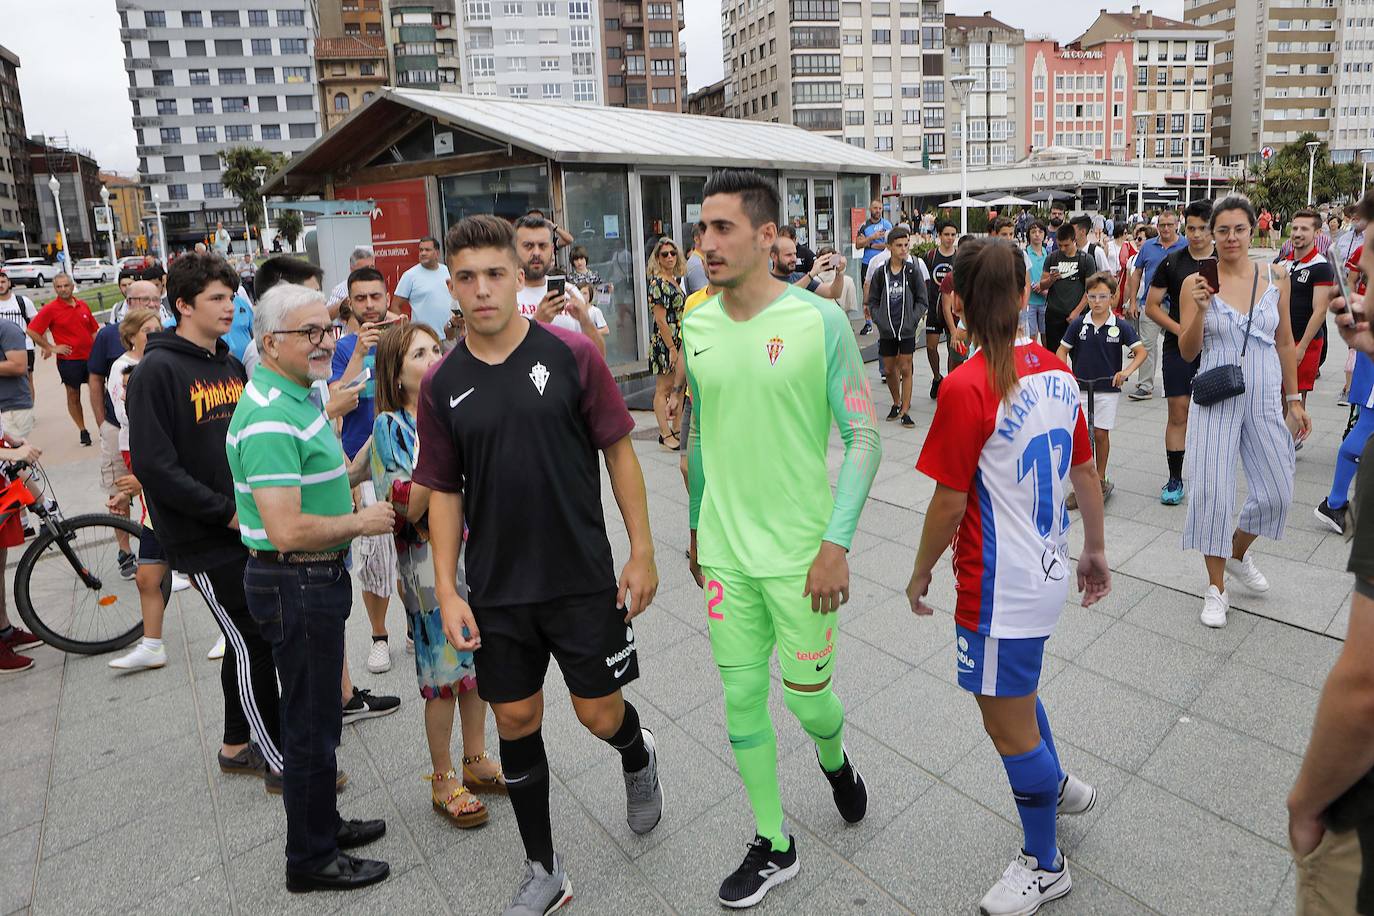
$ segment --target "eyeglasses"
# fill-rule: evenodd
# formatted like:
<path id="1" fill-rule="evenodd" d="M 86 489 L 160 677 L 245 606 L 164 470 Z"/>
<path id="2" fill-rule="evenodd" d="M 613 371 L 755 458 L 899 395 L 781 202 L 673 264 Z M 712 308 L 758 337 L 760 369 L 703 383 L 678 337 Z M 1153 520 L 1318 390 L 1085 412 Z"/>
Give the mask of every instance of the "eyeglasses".
<path id="1" fill-rule="evenodd" d="M 662 250 L 659 255 L 660 258 L 674 258 L 677 256 L 677 252 L 672 250 Z"/>
<path id="2" fill-rule="evenodd" d="M 1224 226 L 1213 229 L 1213 235 L 1219 238 L 1241 237 L 1250 235 L 1253 228 L 1247 224 L 1242 226 L 1230 227 Z"/>
<path id="3" fill-rule="evenodd" d="M 295 329 L 269 332 L 275 335 L 303 335 L 313 347 L 320 345 L 327 335 L 332 338 L 338 337 L 338 330 L 333 326 L 311 326 Z"/>
<path id="4" fill-rule="evenodd" d="M 160 301 L 160 297 L 154 296 L 134 296 L 125 298 L 128 303 L 155 303 Z"/>
<path id="5" fill-rule="evenodd" d="M 1086 297 L 1089 302 L 1101 302 L 1105 301 L 1110 302 L 1113 297 L 1111 294 L 1088 294 Z"/>

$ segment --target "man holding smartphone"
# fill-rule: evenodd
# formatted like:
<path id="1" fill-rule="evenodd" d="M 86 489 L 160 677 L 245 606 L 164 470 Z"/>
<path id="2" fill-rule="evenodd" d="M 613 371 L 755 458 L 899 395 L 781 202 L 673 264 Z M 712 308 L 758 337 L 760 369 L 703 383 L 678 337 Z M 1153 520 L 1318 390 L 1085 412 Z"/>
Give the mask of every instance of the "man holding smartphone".
<path id="1" fill-rule="evenodd" d="M 1086 304 L 1086 279 L 1097 271 L 1095 258 L 1077 248 L 1076 232 L 1073 226 L 1065 223 L 1056 230 L 1057 250 L 1046 259 L 1038 290 L 1045 294 L 1047 303 L 1044 342 L 1046 349 L 1056 352 L 1069 323 L 1082 312 Z"/>
<path id="2" fill-rule="evenodd" d="M 1210 288 L 1215 292 L 1218 282 L 1216 255 L 1209 227 L 1212 203 L 1205 199 L 1191 202 L 1184 211 L 1186 245 L 1169 253 L 1153 273 L 1145 303 L 1145 315 L 1164 331 L 1161 358 L 1165 394 L 1168 406 L 1165 442 L 1168 477 L 1161 491 L 1161 504 L 1178 506 L 1184 497 L 1183 467 L 1192 379 L 1199 368 L 1201 356 L 1189 361 L 1180 354 L 1178 336 L 1181 331 L 1179 302 L 1182 285 L 1188 276 L 1205 271 Z"/>
<path id="3" fill-rule="evenodd" d="M 539 215 L 526 215 L 515 222 L 516 247 L 522 263 L 523 283 L 517 293 L 517 303 L 520 315 L 583 334 L 593 341 L 601 354 L 605 357 L 605 343 L 600 329 L 608 326 L 599 308 L 590 305 L 577 287 L 567 284 L 564 276 L 550 276 L 550 270 L 554 268 L 554 225 Z"/>

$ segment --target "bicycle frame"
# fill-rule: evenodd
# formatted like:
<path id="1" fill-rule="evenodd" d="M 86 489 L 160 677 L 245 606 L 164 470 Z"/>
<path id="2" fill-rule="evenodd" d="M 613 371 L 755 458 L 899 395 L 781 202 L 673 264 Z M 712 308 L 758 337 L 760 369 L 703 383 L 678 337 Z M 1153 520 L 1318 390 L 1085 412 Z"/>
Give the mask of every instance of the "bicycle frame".
<path id="1" fill-rule="evenodd" d="M 76 554 L 67 538 L 63 537 L 59 525 L 60 517 L 57 511 L 48 508 L 29 487 L 27 478 L 22 473 L 22 466 L 11 470 L 9 483 L 0 491 L 0 526 L 6 522 L 23 508 L 28 507 L 53 534 L 57 546 L 87 588 L 97 590 L 103 587 L 103 581 L 89 571 Z"/>

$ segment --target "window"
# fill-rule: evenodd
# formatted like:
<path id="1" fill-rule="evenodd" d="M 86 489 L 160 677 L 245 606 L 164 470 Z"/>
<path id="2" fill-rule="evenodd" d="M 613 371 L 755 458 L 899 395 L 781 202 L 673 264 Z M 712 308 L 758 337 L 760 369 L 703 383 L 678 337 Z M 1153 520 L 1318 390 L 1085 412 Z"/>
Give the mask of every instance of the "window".
<path id="1" fill-rule="evenodd" d="M 280 53 L 284 55 L 292 54 L 299 55 L 307 54 L 307 40 L 303 38 L 284 38 L 279 40 L 280 49 Z"/>
<path id="2" fill-rule="evenodd" d="M 360 63 L 360 76 L 371 76 L 375 75 L 375 65 L 371 63 Z"/>
<path id="3" fill-rule="evenodd" d="M 1193 114 L 1192 121 L 1192 132 L 1197 133 L 1206 131 L 1206 117 L 1205 113 Z"/>
<path id="4" fill-rule="evenodd" d="M 183 28 L 201 28 L 203 23 L 201 11 L 183 11 L 181 14 L 181 23 Z"/>
<path id="5" fill-rule="evenodd" d="M 148 10 L 144 12 L 144 19 L 145 27 L 154 28 L 161 28 L 166 27 L 166 15 L 164 11 L 156 11 Z"/>
<path id="6" fill-rule="evenodd" d="M 237 39 L 224 40 L 220 39 L 214 41 L 215 52 L 216 56 L 222 57 L 235 56 L 242 56 L 243 52 L 242 41 Z"/>
<path id="7" fill-rule="evenodd" d="M 875 151 L 891 151 L 893 148 L 893 138 L 889 136 L 885 137 L 875 137 Z"/>
<path id="8" fill-rule="evenodd" d="M 926 108 L 923 113 L 923 126 L 928 129 L 933 128 L 944 128 L 944 110 L 941 108 Z"/>
<path id="9" fill-rule="evenodd" d="M 844 87 L 844 98 L 849 99 L 864 99 L 864 86 L 861 84 L 846 84 Z"/>
<path id="10" fill-rule="evenodd" d="M 187 40 L 185 43 L 185 55 L 188 57 L 206 57 L 206 44 L 204 40 Z"/>
<path id="11" fill-rule="evenodd" d="M 189 81 L 191 85 L 210 85 L 209 71 L 206 69 L 193 69 L 189 71 Z"/>
<path id="12" fill-rule="evenodd" d="M 507 29 L 504 34 L 504 40 L 506 44 L 515 45 L 521 45 L 525 43 L 524 30 L 520 29 Z"/>
<path id="13" fill-rule="evenodd" d="M 794 82 L 792 86 L 793 104 L 837 103 L 841 100 L 840 83 L 832 81 L 823 82 Z M 857 112 L 862 115 L 863 111 Z"/>
<path id="14" fill-rule="evenodd" d="M 645 58 L 641 55 L 631 55 L 626 58 L 626 73 L 632 75 L 643 75 L 645 72 Z"/>
<path id="15" fill-rule="evenodd" d="M 270 140 L 282 140 L 280 125 L 261 125 L 261 139 L 265 141 Z"/>
<path id="16" fill-rule="evenodd" d="M 1170 133 L 1182 133 L 1185 128 L 1185 114 L 1172 114 L 1170 117 Z"/>
<path id="17" fill-rule="evenodd" d="M 670 20 L 674 19 L 673 5 L 671 3 L 655 2 L 648 3 L 648 10 L 647 14 L 650 19 Z"/>
<path id="18" fill-rule="evenodd" d="M 471 76 L 478 77 L 489 77 L 494 76 L 494 56 L 490 55 L 478 55 L 469 58 L 469 70 Z"/>
<path id="19" fill-rule="evenodd" d="M 796 21 L 839 21 L 840 7 L 839 0 L 791 0 L 790 6 L 791 20 Z"/>
<path id="20" fill-rule="evenodd" d="M 866 142 L 864 137 L 858 137 L 846 136 L 844 139 L 847 144 L 860 148 L 865 148 Z"/>
<path id="21" fill-rule="evenodd" d="M 650 48 L 672 48 L 674 45 L 674 32 L 670 31 L 650 31 L 648 44 Z"/>
<path id="22" fill-rule="evenodd" d="M 559 44 L 558 30 L 554 29 L 539 29 L 537 35 L 537 40 L 540 45 L 555 45 Z"/>
<path id="23" fill-rule="evenodd" d="M 275 83 L 275 69 L 271 67 L 260 67 L 254 69 L 254 80 L 256 84 L 271 84 Z"/>
<path id="24" fill-rule="evenodd" d="M 148 52 L 151 57 L 168 57 L 170 54 L 170 45 L 168 41 L 150 41 L 148 44 Z"/>
<path id="25" fill-rule="evenodd" d="M 269 23 L 268 15 L 268 11 L 264 10 L 248 10 L 248 17 L 249 26 L 259 28 L 268 27 Z"/>
<path id="26" fill-rule="evenodd" d="M 573 83 L 573 100 L 576 102 L 596 102 L 596 82 L 593 80 L 575 80 Z"/>
<path id="27" fill-rule="evenodd" d="M 168 196 L 170 200 L 185 200 L 189 199 L 188 190 L 188 186 L 184 184 L 173 184 L 168 186 Z"/>
<path id="28" fill-rule="evenodd" d="M 841 71 L 841 59 L 839 54 L 798 54 L 793 57 L 792 64 L 792 75 L 839 75 Z"/>
<path id="29" fill-rule="evenodd" d="M 177 99 L 158 99 L 156 105 L 156 110 L 158 115 L 176 115 L 178 111 Z"/>
<path id="30" fill-rule="evenodd" d="M 569 31 L 570 41 L 571 48 L 592 48 L 592 30 L 590 26 L 572 26 Z"/>
<path id="31" fill-rule="evenodd" d="M 156 86 L 169 86 L 174 85 L 173 72 L 170 70 L 155 70 L 153 73 L 153 84 Z M 197 71 L 191 71 L 193 74 Z"/>
<path id="32" fill-rule="evenodd" d="M 538 17 L 545 18 L 552 18 L 557 16 L 557 4 L 553 2 L 538 2 L 536 12 Z"/>
<path id="33" fill-rule="evenodd" d="M 940 50 L 944 48 L 943 33 L 943 28 L 939 27 L 921 27 L 922 43 L 923 50 Z"/>
<path id="34" fill-rule="evenodd" d="M 512 2 L 508 0 L 503 5 L 503 15 L 510 17 L 513 16 L 523 16 L 523 2 Z"/>
<path id="35" fill-rule="evenodd" d="M 246 71 L 242 68 L 220 68 L 217 72 L 218 84 L 223 85 L 247 84 Z"/>
<path id="36" fill-rule="evenodd" d="M 845 111 L 845 126 L 863 126 L 865 122 L 865 112 L 861 110 L 856 111 Z"/>
<path id="37" fill-rule="evenodd" d="M 225 113 L 244 113 L 250 111 L 248 97 L 224 97 L 221 101 L 221 110 Z"/>
<path id="38" fill-rule="evenodd" d="M 231 142 L 240 142 L 251 141 L 253 138 L 251 125 L 227 125 L 225 129 L 225 140 Z"/>
<path id="39" fill-rule="evenodd" d="M 291 95 L 286 98 L 286 111 L 308 111 L 313 110 L 313 97 L 308 95 Z"/>
<path id="40" fill-rule="evenodd" d="M 276 14 L 276 19 L 278 27 L 289 26 L 304 26 L 304 14 L 303 10 L 278 10 Z"/>
<path id="41" fill-rule="evenodd" d="M 197 142 L 204 143 L 213 143 L 218 141 L 217 128 L 213 125 L 207 126 L 198 126 L 196 129 Z"/>
<path id="42" fill-rule="evenodd" d="M 887 45 L 891 43 L 890 34 L 890 29 L 872 29 L 872 43 L 876 45 Z"/>
<path id="43" fill-rule="evenodd" d="M 562 97 L 562 85 L 559 83 L 544 83 L 541 88 L 543 98 L 553 98 L 557 99 Z"/>
<path id="44" fill-rule="evenodd" d="M 199 166 L 201 171 L 220 171 L 221 165 L 219 158 L 216 154 L 202 154 L 199 158 Z"/>
<path id="45" fill-rule="evenodd" d="M 651 61 L 651 73 L 655 76 L 672 76 L 676 75 L 676 62 L 672 59 L 656 59 Z"/>
<path id="46" fill-rule="evenodd" d="M 178 144 L 181 142 L 180 135 L 180 129 L 175 126 L 170 128 L 161 128 L 159 136 L 161 144 Z"/>
<path id="47" fill-rule="evenodd" d="M 239 10 L 211 10 L 211 23 L 213 27 L 223 28 L 228 27 L 240 27 L 241 21 Z"/>
<path id="48" fill-rule="evenodd" d="M 589 22 L 591 18 L 591 0 L 570 0 L 569 4 L 569 18 L 573 21 L 580 21 Z"/>
<path id="49" fill-rule="evenodd" d="M 919 43 L 919 29 L 904 29 L 900 31 L 900 44 L 914 46 Z"/>
<path id="50" fill-rule="evenodd" d="M 528 87 L 523 85 L 512 85 L 507 87 L 508 97 L 519 99 L 524 99 L 528 98 Z"/>
<path id="51" fill-rule="evenodd" d="M 272 48 L 271 39 L 255 39 L 250 39 L 250 48 L 252 56 L 270 56 L 272 53 Z"/>
<path id="52" fill-rule="evenodd" d="M 170 172 L 185 172 L 184 156 L 166 156 L 163 160 L 163 171 Z"/>
<path id="53" fill-rule="evenodd" d="M 927 80 L 923 82 L 922 91 L 922 96 L 926 102 L 944 102 L 944 82 L 937 80 Z"/>
<path id="54" fill-rule="evenodd" d="M 222 183 L 218 182 L 207 182 L 202 184 L 203 197 L 207 199 L 219 198 L 224 196 Z"/>
<path id="55" fill-rule="evenodd" d="M 304 83 L 310 81 L 311 73 L 311 68 L 307 67 L 282 67 L 283 81 L 287 83 Z"/>
<path id="56" fill-rule="evenodd" d="M 572 62 L 573 75 L 589 76 L 594 75 L 594 55 L 589 52 L 573 52 L 571 56 Z M 617 48 L 614 50 L 621 50 Z"/>
<path id="57" fill-rule="evenodd" d="M 619 19 L 606 19 L 604 22 L 604 27 L 607 32 L 612 32 L 621 30 L 620 29 Z"/>

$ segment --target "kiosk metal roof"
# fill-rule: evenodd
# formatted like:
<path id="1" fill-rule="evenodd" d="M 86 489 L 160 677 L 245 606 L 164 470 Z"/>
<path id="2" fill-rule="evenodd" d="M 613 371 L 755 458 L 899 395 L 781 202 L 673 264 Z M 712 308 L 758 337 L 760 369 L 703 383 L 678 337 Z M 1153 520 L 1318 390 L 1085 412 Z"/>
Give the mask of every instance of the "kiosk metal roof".
<path id="1" fill-rule="evenodd" d="M 785 170 L 863 174 L 910 174 L 920 171 L 919 167 L 787 124 L 611 107 L 478 96 L 388 87 L 289 162 L 264 188 L 269 194 L 300 189 L 301 184 L 314 184 L 322 174 L 351 171 L 347 166 L 359 148 L 412 113 L 419 112 L 451 126 L 564 164 L 607 164 L 673 167 L 752 167 Z"/>

